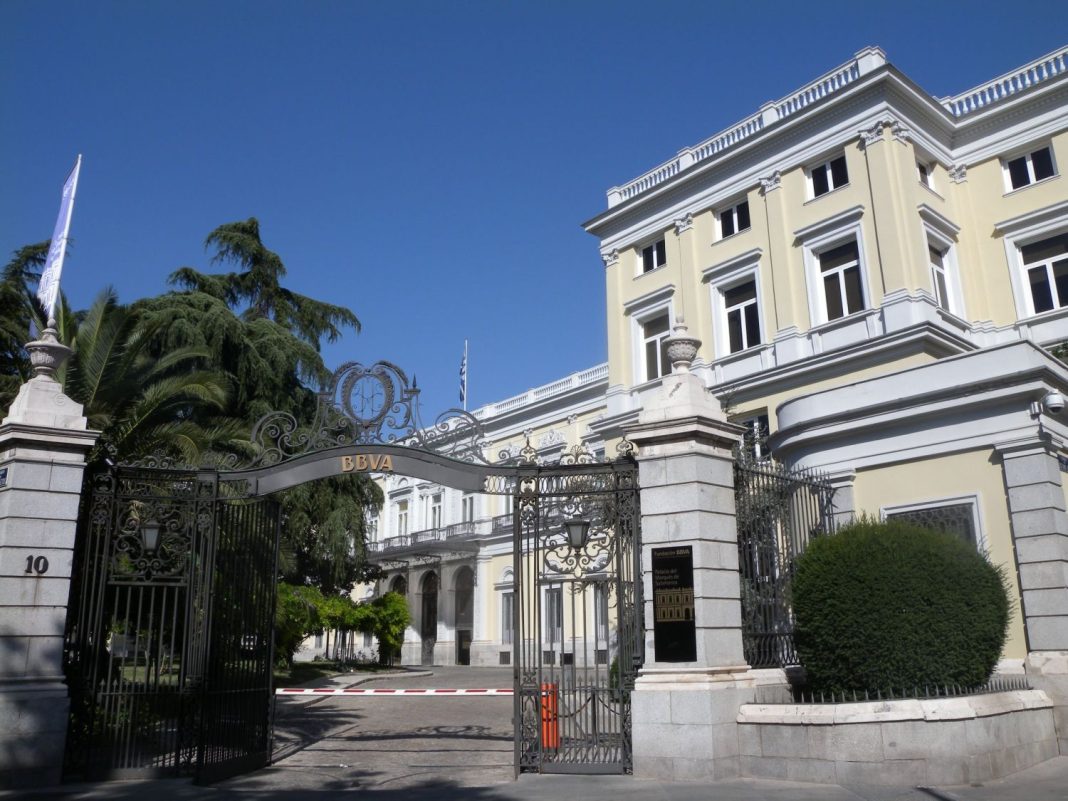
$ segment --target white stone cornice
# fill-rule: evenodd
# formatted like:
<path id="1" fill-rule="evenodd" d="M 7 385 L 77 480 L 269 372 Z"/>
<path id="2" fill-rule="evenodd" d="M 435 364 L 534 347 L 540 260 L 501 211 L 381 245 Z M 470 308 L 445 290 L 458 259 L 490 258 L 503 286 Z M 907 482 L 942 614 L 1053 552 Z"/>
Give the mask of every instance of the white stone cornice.
<path id="1" fill-rule="evenodd" d="M 688 213 L 684 216 L 676 219 L 674 221 L 675 232 L 677 236 L 680 235 L 686 231 L 691 230 L 693 226 L 693 218 L 692 213 Z"/>
<path id="2" fill-rule="evenodd" d="M 759 262 L 763 252 L 761 248 L 753 248 L 748 251 L 704 269 L 701 274 L 703 281 L 710 281 L 740 268 L 749 267 Z"/>
<path id="3" fill-rule="evenodd" d="M 1068 200 L 1035 210 L 1026 213 L 994 224 L 994 229 L 1002 234 L 1016 234 L 1023 230 L 1033 228 L 1040 228 L 1052 223 L 1060 224 L 1068 214 Z"/>
<path id="4" fill-rule="evenodd" d="M 883 141 L 883 129 L 886 124 L 884 120 L 879 120 L 869 128 L 863 129 L 858 132 L 861 138 L 861 144 L 865 149 L 879 142 Z"/>
<path id="5" fill-rule="evenodd" d="M 675 284 L 667 284 L 631 300 L 625 303 L 623 307 L 624 314 L 631 315 L 648 307 L 653 306 L 666 301 L 674 295 L 675 289 Z"/>
<path id="6" fill-rule="evenodd" d="M 954 164 L 947 171 L 950 180 L 958 184 L 965 182 L 967 179 L 967 166 L 964 164 Z"/>
<path id="7" fill-rule="evenodd" d="M 614 248 L 610 250 L 601 252 L 601 257 L 606 268 L 613 266 L 618 263 L 620 257 L 618 249 Z"/>
<path id="8" fill-rule="evenodd" d="M 765 195 L 781 187 L 781 170 L 774 170 L 769 176 L 760 178 L 761 190 Z"/>
<path id="9" fill-rule="evenodd" d="M 856 205 L 833 216 L 794 231 L 794 237 L 798 240 L 805 240 L 821 234 L 827 231 L 839 228 L 858 221 L 866 211 L 862 205 Z"/>
<path id="10" fill-rule="evenodd" d="M 905 145 L 910 144 L 912 132 L 899 121 L 893 119 L 890 123 L 890 129 L 893 140 Z"/>
<path id="11" fill-rule="evenodd" d="M 937 210 L 925 203 L 921 203 L 917 206 L 917 210 L 924 222 L 937 230 L 950 239 L 956 240 L 957 236 L 961 230 L 959 226 Z"/>

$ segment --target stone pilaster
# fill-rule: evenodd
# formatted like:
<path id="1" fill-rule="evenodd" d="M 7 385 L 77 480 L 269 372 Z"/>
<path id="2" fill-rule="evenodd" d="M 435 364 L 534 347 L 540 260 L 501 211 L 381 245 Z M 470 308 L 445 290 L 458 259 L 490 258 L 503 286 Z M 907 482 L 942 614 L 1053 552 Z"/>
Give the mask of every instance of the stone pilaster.
<path id="1" fill-rule="evenodd" d="M 828 477 L 833 490 L 831 502 L 835 528 L 852 523 L 856 515 L 854 492 L 854 486 L 856 475 L 855 470 L 847 470 L 833 473 Z"/>
<path id="2" fill-rule="evenodd" d="M 1029 682 L 1037 689 L 1044 690 L 1054 703 L 1054 720 L 1061 754 L 1068 754 L 1068 522 L 1060 465 L 1052 446 L 1041 440 L 1000 444 L 996 449 L 1001 456 L 1012 532 L 1028 651 L 1025 667 Z"/>
<path id="3" fill-rule="evenodd" d="M 0 427 L 0 721 L 0 787 L 59 783 L 69 707 L 62 663 L 63 638 L 69 594 L 79 502 L 86 454 L 95 442 L 98 433 L 89 431 L 81 407 L 62 394 L 62 388 L 49 374 L 40 373 L 23 386 Z"/>
<path id="4" fill-rule="evenodd" d="M 737 717 L 740 704 L 753 701 L 758 683 L 782 681 L 782 671 L 751 671 L 743 656 L 732 450 L 744 429 L 727 422 L 718 404 L 683 360 L 663 383 L 658 398 L 643 411 L 637 424 L 627 429 L 627 436 L 638 448 L 641 503 L 647 661 L 638 678 L 632 700 L 634 767 L 636 776 L 672 780 L 712 780 L 738 775 L 739 749 Z M 695 662 L 661 663 L 655 661 L 652 597 L 651 553 L 654 548 L 685 545 L 692 547 L 697 645 Z"/>
<path id="5" fill-rule="evenodd" d="M 1060 468 L 1056 454 L 1042 441 L 1035 441 L 997 445 L 1002 462 L 1020 589 L 1023 613 L 1029 652 L 1068 651 L 1068 522 Z"/>

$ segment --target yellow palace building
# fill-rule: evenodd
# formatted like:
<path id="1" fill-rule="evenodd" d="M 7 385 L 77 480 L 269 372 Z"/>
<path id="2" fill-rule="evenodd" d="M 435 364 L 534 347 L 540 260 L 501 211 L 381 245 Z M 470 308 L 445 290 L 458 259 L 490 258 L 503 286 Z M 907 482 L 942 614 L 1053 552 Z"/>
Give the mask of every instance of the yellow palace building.
<path id="1" fill-rule="evenodd" d="M 828 475 L 839 520 L 860 513 L 905 517 L 953 530 L 1007 570 L 1016 604 L 1002 669 L 1068 657 L 1068 518 L 1066 504 L 1068 370 L 1049 350 L 1068 339 L 1068 183 L 1068 46 L 953 97 L 934 97 L 890 64 L 882 50 L 869 46 L 838 67 L 607 193 L 607 208 L 583 225 L 598 240 L 607 289 L 608 362 L 476 410 L 494 458 L 530 447 L 549 462 L 576 445 L 608 457 L 670 373 L 664 342 L 681 323 L 701 343 L 692 369 L 732 420 L 745 426 L 750 454 Z M 401 656 L 407 664 L 508 664 L 512 647 L 512 513 L 506 497 L 471 494 L 390 474 L 381 478 L 387 502 L 372 520 L 370 556 L 387 570 L 385 579 L 359 596 L 393 588 L 407 594 L 414 617 Z M 557 598 L 545 597 L 541 637 L 546 659 L 564 665 L 571 645 Z M 606 605 L 597 600 L 587 606 L 586 638 L 609 637 Z M 579 646 L 596 654 L 611 647 L 600 640 Z"/>

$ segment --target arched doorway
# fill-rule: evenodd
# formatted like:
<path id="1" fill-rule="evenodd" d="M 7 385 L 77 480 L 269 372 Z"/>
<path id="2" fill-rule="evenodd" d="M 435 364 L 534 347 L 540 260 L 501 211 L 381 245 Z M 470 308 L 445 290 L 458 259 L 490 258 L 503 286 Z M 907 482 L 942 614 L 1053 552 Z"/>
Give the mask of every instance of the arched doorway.
<path id="1" fill-rule="evenodd" d="M 455 613 L 456 659 L 457 665 L 471 665 L 471 644 L 473 636 L 474 606 L 474 573 L 470 567 L 464 566 L 456 572 L 454 580 Z"/>
<path id="2" fill-rule="evenodd" d="M 421 660 L 421 665 L 432 665 L 434 661 L 434 650 L 437 638 L 439 578 L 436 572 L 430 571 L 423 578 L 421 584 L 421 608 L 420 631 L 422 645 Z"/>

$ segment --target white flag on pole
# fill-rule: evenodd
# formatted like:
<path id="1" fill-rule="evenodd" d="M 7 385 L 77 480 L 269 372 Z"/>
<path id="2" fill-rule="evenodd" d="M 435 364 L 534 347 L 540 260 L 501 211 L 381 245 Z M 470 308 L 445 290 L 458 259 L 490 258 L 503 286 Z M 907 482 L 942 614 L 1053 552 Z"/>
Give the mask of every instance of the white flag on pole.
<path id="1" fill-rule="evenodd" d="M 460 368 L 460 400 L 463 405 L 465 411 L 467 407 L 466 401 L 467 397 L 467 361 L 468 355 L 467 340 L 465 340 L 465 346 Z"/>
<path id="2" fill-rule="evenodd" d="M 55 307 L 58 297 L 60 279 L 70 227 L 74 201 L 81 162 L 80 154 L 72 171 L 64 184 L 60 208 L 49 250 L 45 267 L 41 275 L 37 296 L 45 310 L 49 326 L 54 323 Z"/>

